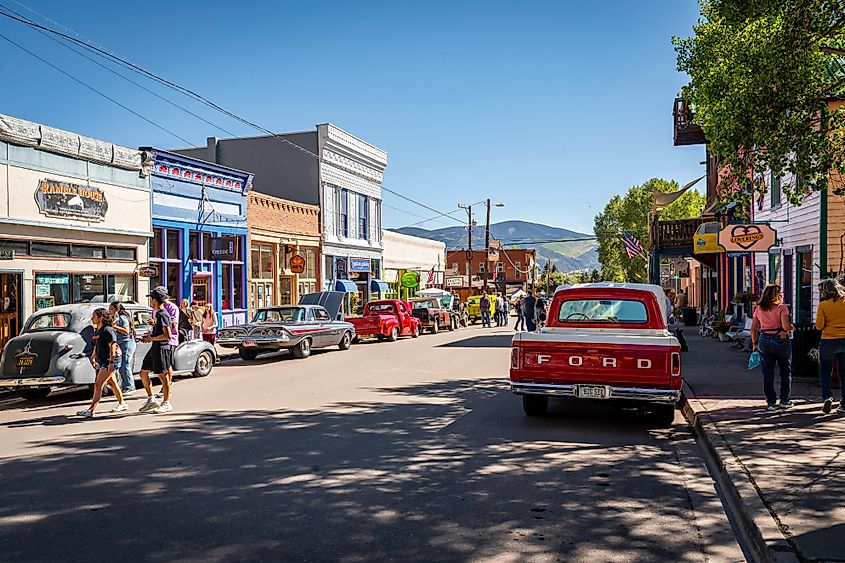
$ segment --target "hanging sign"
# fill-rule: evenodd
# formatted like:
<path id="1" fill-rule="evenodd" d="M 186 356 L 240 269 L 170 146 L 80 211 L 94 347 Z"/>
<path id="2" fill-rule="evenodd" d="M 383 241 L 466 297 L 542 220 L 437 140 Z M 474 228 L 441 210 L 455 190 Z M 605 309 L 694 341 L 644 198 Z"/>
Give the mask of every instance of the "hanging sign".
<path id="1" fill-rule="evenodd" d="M 420 282 L 420 277 L 419 273 L 415 272 L 405 272 L 401 278 L 401 283 L 403 287 L 410 288 L 414 288 L 419 286 Z"/>
<path id="2" fill-rule="evenodd" d="M 371 263 L 369 259 L 355 259 L 353 258 L 349 260 L 349 272 L 364 272 L 369 273 L 371 270 Z"/>
<path id="3" fill-rule="evenodd" d="M 0 261 L 7 261 L 15 259 L 15 251 L 8 249 L 0 249 Z"/>
<path id="4" fill-rule="evenodd" d="M 300 274 L 304 272 L 306 263 L 305 259 L 300 255 L 296 254 L 291 257 L 290 262 L 290 269 L 292 273 L 296 274 Z"/>
<path id="5" fill-rule="evenodd" d="M 728 224 L 719 232 L 718 239 L 719 244 L 726 252 L 768 252 L 769 249 L 776 244 L 777 239 L 777 235 L 776 231 L 766 224 Z"/>
<path id="6" fill-rule="evenodd" d="M 215 237 L 211 239 L 211 260 L 216 261 L 227 261 L 236 260 L 237 256 L 237 240 L 233 237 Z"/>
<path id="7" fill-rule="evenodd" d="M 35 200 L 40 212 L 46 216 L 99 222 L 103 220 L 108 208 L 104 192 L 99 188 L 46 179 L 39 181 L 35 194 Z"/>
<path id="8" fill-rule="evenodd" d="M 445 283 L 446 287 L 452 288 L 457 287 L 462 287 L 466 285 L 465 281 L 465 277 L 461 276 L 459 277 L 450 277 L 446 278 Z"/>
<path id="9" fill-rule="evenodd" d="M 336 278 L 340 279 L 345 279 L 347 276 L 347 263 L 345 258 L 336 258 L 335 265 Z"/>
<path id="10" fill-rule="evenodd" d="M 137 273 L 140 277 L 153 278 L 158 277 L 159 270 L 157 265 L 153 264 L 140 264 L 137 269 Z"/>

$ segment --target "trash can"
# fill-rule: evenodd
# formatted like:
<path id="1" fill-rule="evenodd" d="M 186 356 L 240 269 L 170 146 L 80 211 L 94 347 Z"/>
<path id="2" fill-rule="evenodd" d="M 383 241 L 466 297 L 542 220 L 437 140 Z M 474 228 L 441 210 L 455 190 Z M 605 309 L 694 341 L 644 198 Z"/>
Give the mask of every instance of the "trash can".
<path id="1" fill-rule="evenodd" d="M 683 323 L 686 327 L 697 326 L 698 322 L 698 317 L 697 310 L 693 307 L 682 307 L 681 311 Z"/>
<path id="2" fill-rule="evenodd" d="M 818 364 L 809 354 L 814 348 L 818 348 L 822 334 L 811 324 L 804 325 L 795 325 L 792 342 L 792 373 L 793 377 L 797 377 L 818 378 Z"/>

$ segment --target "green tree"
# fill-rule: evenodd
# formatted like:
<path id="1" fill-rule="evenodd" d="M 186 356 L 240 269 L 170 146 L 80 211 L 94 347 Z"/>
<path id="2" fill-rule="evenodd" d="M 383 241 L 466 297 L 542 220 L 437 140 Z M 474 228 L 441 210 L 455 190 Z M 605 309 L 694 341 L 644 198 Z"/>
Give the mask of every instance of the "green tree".
<path id="1" fill-rule="evenodd" d="M 606 281 L 629 282 L 645 282 L 647 278 L 647 260 L 645 254 L 633 257 L 627 255 L 622 240 L 622 232 L 629 231 L 646 247 L 648 243 L 649 218 L 652 211 L 654 190 L 666 193 L 677 191 L 679 187 L 677 182 L 654 178 L 641 185 L 631 187 L 625 195 L 616 195 L 607 203 L 603 211 L 594 220 L 594 231 L 598 245 L 599 261 L 602 267 L 601 274 Z M 689 190 L 660 213 L 660 218 L 664 220 L 672 220 L 693 218 L 699 216 L 704 207 L 706 198 L 696 190 Z"/>
<path id="2" fill-rule="evenodd" d="M 689 38 L 673 37 L 679 70 L 688 74 L 692 80 L 682 89 L 682 97 L 692 105 L 695 122 L 703 128 L 711 152 L 724 157 L 728 173 L 723 175 L 719 192 L 721 199 L 748 203 L 752 194 L 766 189 L 749 171 L 770 170 L 779 177 L 791 172 L 782 182 L 785 192 L 793 203 L 799 204 L 809 191 L 827 188 L 830 171 L 845 170 L 845 144 L 843 140 L 845 109 L 829 107 L 830 94 L 842 93 L 845 80 L 845 0 L 700 0 L 702 17 Z"/>

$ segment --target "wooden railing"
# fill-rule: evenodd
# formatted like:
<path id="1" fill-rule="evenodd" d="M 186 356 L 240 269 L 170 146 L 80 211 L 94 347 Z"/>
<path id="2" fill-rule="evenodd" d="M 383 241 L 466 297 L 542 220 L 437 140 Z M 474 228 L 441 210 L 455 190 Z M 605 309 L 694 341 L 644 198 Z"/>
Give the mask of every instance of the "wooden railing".
<path id="1" fill-rule="evenodd" d="M 666 221 L 657 221 L 653 223 L 651 239 L 652 245 L 654 249 L 669 248 L 692 247 L 693 243 L 693 236 L 700 225 L 705 222 L 705 218 L 697 218 L 693 219 Z"/>

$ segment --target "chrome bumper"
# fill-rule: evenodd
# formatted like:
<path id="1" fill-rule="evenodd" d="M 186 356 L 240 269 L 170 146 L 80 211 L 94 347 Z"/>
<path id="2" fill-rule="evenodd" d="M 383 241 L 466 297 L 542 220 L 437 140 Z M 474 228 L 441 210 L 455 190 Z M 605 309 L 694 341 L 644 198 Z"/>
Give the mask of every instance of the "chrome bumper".
<path id="1" fill-rule="evenodd" d="M 222 347 L 231 348 L 241 347 L 245 340 L 253 341 L 256 345 L 255 348 L 260 348 L 263 346 L 287 346 L 290 342 L 290 338 L 281 336 L 270 338 L 266 337 L 250 338 L 228 338 L 222 339 L 218 338 L 215 342 Z"/>
<path id="2" fill-rule="evenodd" d="M 58 385 L 65 383 L 67 379 L 63 376 L 50 376 L 48 377 L 34 377 L 14 379 L 0 379 L 0 387 L 11 387 L 15 388 L 20 387 L 43 386 Z"/>
<path id="3" fill-rule="evenodd" d="M 663 389 L 654 389 L 630 387 L 619 387 L 609 386 L 609 399 L 619 399 L 658 403 L 676 404 L 680 401 L 681 390 Z M 577 397 L 575 384 L 543 384 L 511 382 L 511 391 L 516 394 L 524 394 L 565 397 Z M 585 382 L 584 385 L 600 385 L 602 384 Z"/>

